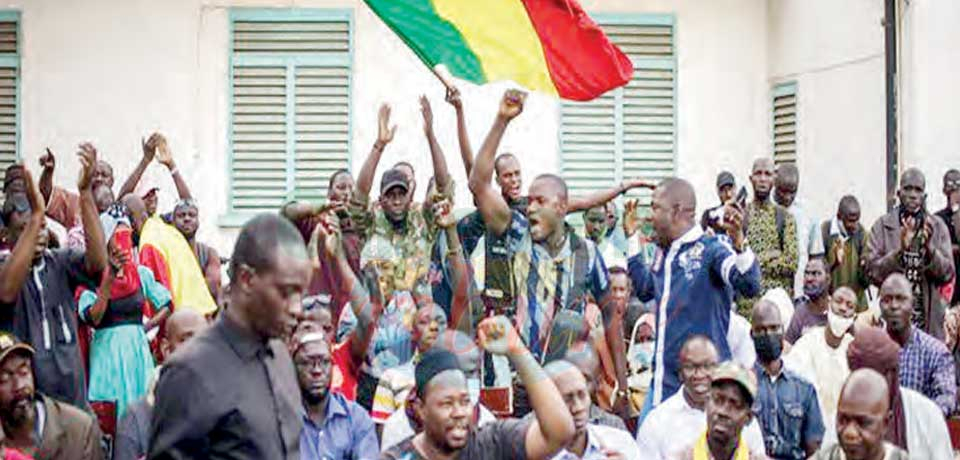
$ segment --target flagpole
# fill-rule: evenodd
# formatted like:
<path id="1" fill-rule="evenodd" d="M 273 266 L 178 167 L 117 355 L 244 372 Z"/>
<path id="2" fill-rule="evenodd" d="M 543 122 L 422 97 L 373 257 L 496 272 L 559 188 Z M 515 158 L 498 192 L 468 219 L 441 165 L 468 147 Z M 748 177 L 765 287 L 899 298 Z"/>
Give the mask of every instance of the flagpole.
<path id="1" fill-rule="evenodd" d="M 431 72 L 435 75 L 438 80 L 443 84 L 448 91 L 455 88 L 448 70 L 443 64 L 438 64 L 430 68 Z"/>

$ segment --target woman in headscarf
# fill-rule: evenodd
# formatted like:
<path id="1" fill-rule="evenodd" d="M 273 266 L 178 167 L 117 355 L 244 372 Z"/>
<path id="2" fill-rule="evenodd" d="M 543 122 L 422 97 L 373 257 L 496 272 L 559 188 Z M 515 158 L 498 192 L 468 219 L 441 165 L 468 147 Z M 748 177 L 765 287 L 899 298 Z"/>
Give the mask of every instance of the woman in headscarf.
<path id="1" fill-rule="evenodd" d="M 116 403 L 118 420 L 122 416 L 128 405 L 146 394 L 154 366 L 146 334 L 168 317 L 171 298 L 169 291 L 155 279 L 151 270 L 139 264 L 132 240 L 132 230 L 124 208 L 121 204 L 113 204 L 100 218 L 108 244 L 110 264 L 104 271 L 100 285 L 96 291 L 86 290 L 80 295 L 78 306 L 80 318 L 96 329 L 90 349 L 89 385 L 88 395 L 89 401 L 112 401 Z M 156 312 L 147 323 L 143 323 L 144 309 L 148 301 Z"/>
<path id="2" fill-rule="evenodd" d="M 907 388 L 901 387 L 899 383 L 899 359 L 900 347 L 888 334 L 884 329 L 873 327 L 857 328 L 854 340 L 849 345 L 847 355 L 850 372 L 863 368 L 873 369 L 882 375 L 887 381 L 889 389 L 891 418 L 886 436 L 886 440 L 909 452 L 911 459 L 948 460 L 953 459 L 950 436 L 942 413 L 936 404 L 921 394 Z"/>

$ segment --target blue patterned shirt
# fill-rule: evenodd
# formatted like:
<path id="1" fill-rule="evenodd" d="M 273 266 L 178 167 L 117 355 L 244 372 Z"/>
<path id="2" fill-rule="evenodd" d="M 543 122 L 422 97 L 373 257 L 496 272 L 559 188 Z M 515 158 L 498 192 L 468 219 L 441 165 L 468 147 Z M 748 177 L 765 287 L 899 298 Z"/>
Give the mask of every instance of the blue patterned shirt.
<path id="1" fill-rule="evenodd" d="M 945 345 L 937 339 L 913 326 L 909 340 L 901 350 L 899 356 L 899 377 L 900 385 L 914 390 L 922 394 L 937 404 L 945 416 L 951 413 L 955 403 L 957 391 L 954 368 L 954 362 Z"/>
<path id="2" fill-rule="evenodd" d="M 513 210 L 512 220 L 506 233 L 507 245 L 513 258 L 514 282 L 518 289 L 516 323 L 521 335 L 536 356 L 543 352 L 541 344 L 546 343 L 548 331 L 557 305 L 584 315 L 587 302 L 601 302 L 609 288 L 608 273 L 602 257 L 592 241 L 577 236 L 568 228 L 566 241 L 557 256 L 551 256 L 545 246 L 532 242 L 528 218 L 519 211 Z M 585 260 L 578 260 L 577 253 L 585 255 Z"/>
<path id="3" fill-rule="evenodd" d="M 758 390 L 753 412 L 760 424 L 767 455 L 772 458 L 801 460 L 806 459 L 805 445 L 809 442 L 823 440 L 825 430 L 815 388 L 811 383 L 786 368 L 782 368 L 778 376 L 772 378 L 758 362 L 754 367 L 758 382 Z"/>

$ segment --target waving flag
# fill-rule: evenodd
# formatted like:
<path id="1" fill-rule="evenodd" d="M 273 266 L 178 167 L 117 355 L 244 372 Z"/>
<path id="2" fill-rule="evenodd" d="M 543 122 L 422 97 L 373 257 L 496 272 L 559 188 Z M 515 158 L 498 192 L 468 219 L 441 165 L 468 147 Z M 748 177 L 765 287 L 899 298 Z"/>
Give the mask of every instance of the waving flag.
<path id="1" fill-rule="evenodd" d="M 575 0 L 364 0 L 369 6 L 430 68 L 442 63 L 454 76 L 479 84 L 500 80 L 512 80 L 530 89 L 572 100 L 590 100 L 627 83 L 633 71 L 630 59 L 613 45 Z"/>

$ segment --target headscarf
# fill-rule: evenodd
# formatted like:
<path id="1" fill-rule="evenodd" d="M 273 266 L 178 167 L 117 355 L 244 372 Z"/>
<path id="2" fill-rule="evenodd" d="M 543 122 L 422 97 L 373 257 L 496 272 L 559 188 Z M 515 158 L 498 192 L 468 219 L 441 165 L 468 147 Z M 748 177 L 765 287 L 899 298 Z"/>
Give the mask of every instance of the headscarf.
<path id="1" fill-rule="evenodd" d="M 135 293 L 141 287 L 138 270 L 138 264 L 132 240 L 132 230 L 125 206 L 121 203 L 115 203 L 99 216 L 106 240 L 128 253 L 128 259 L 115 278 L 111 286 L 110 299 L 114 300 L 127 297 Z"/>
<path id="2" fill-rule="evenodd" d="M 873 369 L 885 377 L 889 386 L 890 407 L 893 414 L 893 418 L 886 435 L 886 440 L 905 450 L 907 449 L 907 435 L 905 415 L 898 377 L 900 347 L 888 334 L 885 330 L 874 327 L 866 327 L 859 330 L 850 344 L 847 353 L 848 362 L 851 372 L 863 368 Z"/>

